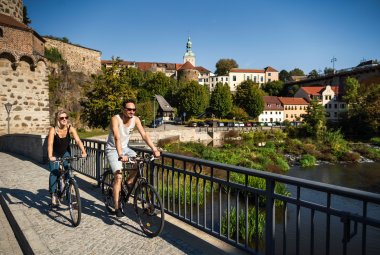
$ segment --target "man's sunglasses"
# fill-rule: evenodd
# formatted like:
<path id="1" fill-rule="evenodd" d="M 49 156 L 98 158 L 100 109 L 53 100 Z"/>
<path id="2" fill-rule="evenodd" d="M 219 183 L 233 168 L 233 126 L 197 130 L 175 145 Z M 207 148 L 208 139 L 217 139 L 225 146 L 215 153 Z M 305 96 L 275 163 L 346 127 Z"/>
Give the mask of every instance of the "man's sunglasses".
<path id="1" fill-rule="evenodd" d="M 127 111 L 131 111 L 135 112 L 136 110 L 136 108 L 125 108 L 123 109 Z"/>

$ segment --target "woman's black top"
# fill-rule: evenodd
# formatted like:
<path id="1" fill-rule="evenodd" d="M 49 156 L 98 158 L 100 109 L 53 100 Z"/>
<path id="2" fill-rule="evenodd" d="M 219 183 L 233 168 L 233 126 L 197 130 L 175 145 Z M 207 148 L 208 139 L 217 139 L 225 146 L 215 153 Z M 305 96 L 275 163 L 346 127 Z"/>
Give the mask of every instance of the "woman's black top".
<path id="1" fill-rule="evenodd" d="M 63 156 L 65 152 L 67 152 L 71 153 L 70 146 L 70 139 L 71 141 L 70 135 L 70 131 L 69 133 L 70 125 L 67 130 L 67 133 L 65 137 L 61 138 L 59 136 L 57 131 L 54 136 L 53 149 L 53 156 L 56 157 L 61 157 Z"/>

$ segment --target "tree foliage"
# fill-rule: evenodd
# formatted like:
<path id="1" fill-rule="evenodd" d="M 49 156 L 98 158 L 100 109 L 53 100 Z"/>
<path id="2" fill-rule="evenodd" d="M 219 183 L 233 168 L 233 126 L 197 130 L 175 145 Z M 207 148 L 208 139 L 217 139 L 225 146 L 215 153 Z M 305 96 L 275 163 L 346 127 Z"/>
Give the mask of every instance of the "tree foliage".
<path id="1" fill-rule="evenodd" d="M 279 80 L 283 81 L 284 82 L 290 81 L 291 77 L 291 76 L 288 71 L 284 70 L 281 70 L 279 74 Z"/>
<path id="2" fill-rule="evenodd" d="M 27 7 L 25 6 L 23 6 L 23 23 L 28 26 L 32 21 L 29 19 L 27 11 Z"/>
<path id="3" fill-rule="evenodd" d="M 302 69 L 296 68 L 292 70 L 289 72 L 290 77 L 291 76 L 305 76 L 304 71 L 300 70 Z"/>
<path id="4" fill-rule="evenodd" d="M 112 116 L 120 111 L 122 105 L 122 101 L 128 98 L 136 98 L 137 94 L 137 91 L 131 87 L 129 78 L 126 74 L 128 73 L 126 68 L 122 68 L 118 66 L 118 60 L 110 68 L 104 69 L 102 74 L 94 77 L 94 82 L 87 87 L 85 94 L 86 98 L 81 101 L 81 105 L 83 106 L 83 113 L 87 122 L 90 127 L 99 127 L 106 128 L 109 124 Z"/>
<path id="5" fill-rule="evenodd" d="M 331 68 L 325 67 L 324 72 L 325 75 L 333 75 L 335 71 L 333 68 Z"/>
<path id="6" fill-rule="evenodd" d="M 378 107 L 380 104 L 380 84 L 360 85 L 356 79 L 352 78 L 347 78 L 346 82 L 345 93 L 343 98 L 348 104 L 347 122 L 344 126 L 346 132 L 354 134 L 363 138 L 378 135 L 380 134 L 380 108 Z"/>
<path id="7" fill-rule="evenodd" d="M 307 77 L 311 79 L 316 78 L 320 77 L 319 76 L 318 71 L 314 69 L 311 71 L 310 71 Z"/>
<path id="8" fill-rule="evenodd" d="M 217 74 L 219 76 L 223 75 L 227 75 L 232 68 L 238 68 L 238 65 L 234 59 L 220 59 L 216 64 L 216 69 L 215 74 Z"/>
<path id="9" fill-rule="evenodd" d="M 284 95 L 284 83 L 281 81 L 272 81 L 267 83 L 262 86 L 262 90 L 268 94 L 268 95 L 273 96 L 279 96 Z"/>
<path id="10" fill-rule="evenodd" d="M 224 117 L 230 112 L 233 105 L 233 100 L 231 92 L 228 84 L 218 83 L 217 83 L 215 88 L 211 94 L 210 103 L 210 110 L 218 117 Z"/>
<path id="11" fill-rule="evenodd" d="M 244 109 L 251 117 L 257 117 L 261 114 L 264 109 L 264 103 L 263 99 L 264 93 L 259 87 L 257 83 L 256 85 L 253 81 L 249 80 L 247 80 L 238 85 L 235 97 L 235 104 L 240 107 Z"/>
<path id="12" fill-rule="evenodd" d="M 203 86 L 201 86 L 198 82 L 194 81 L 190 81 L 185 83 L 184 87 L 179 90 L 177 94 L 178 102 L 178 109 L 180 113 L 186 112 L 188 117 L 192 116 L 196 116 L 202 113 L 204 113 L 209 103 L 209 95 L 207 89 Z"/>
<path id="13" fill-rule="evenodd" d="M 306 113 L 304 117 L 304 124 L 308 135 L 318 138 L 326 129 L 326 120 L 325 111 L 324 107 L 315 100 L 312 100 L 307 108 Z"/>

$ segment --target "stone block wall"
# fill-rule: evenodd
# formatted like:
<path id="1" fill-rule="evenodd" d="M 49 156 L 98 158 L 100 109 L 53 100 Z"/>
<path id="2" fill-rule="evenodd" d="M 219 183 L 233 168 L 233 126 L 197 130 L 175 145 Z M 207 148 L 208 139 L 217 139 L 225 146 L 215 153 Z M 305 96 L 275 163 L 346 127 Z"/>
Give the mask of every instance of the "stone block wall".
<path id="1" fill-rule="evenodd" d="M 81 72 L 87 75 L 96 74 L 101 71 L 101 52 L 99 51 L 75 45 L 44 37 L 45 41 L 46 39 L 45 46 L 47 48 L 57 48 L 60 53 L 67 63 L 69 67 L 71 72 Z"/>
<path id="2" fill-rule="evenodd" d="M 20 61 L 16 69 L 12 69 L 11 62 L 7 59 L 0 58 L 0 134 L 6 134 L 8 130 L 7 112 L 4 105 L 8 102 L 13 105 L 10 114 L 10 133 L 43 134 L 47 134 L 50 125 L 49 114 L 49 102 L 48 75 L 48 71 L 44 62 L 39 61 L 32 72 L 30 64 L 24 61 Z"/>
<path id="3" fill-rule="evenodd" d="M 0 0 L 0 13 L 5 15 L 13 17 L 18 21 L 22 23 L 23 21 L 23 4 L 22 0 Z"/>
<path id="4" fill-rule="evenodd" d="M 31 55 L 35 53 L 42 55 L 44 54 L 44 45 L 42 41 L 38 38 L 33 35 L 32 31 L 23 30 L 10 28 L 11 27 L 2 26 L 4 37 L 0 37 L 0 49 L 5 50 L 11 53 L 15 53 L 15 52 L 24 54 Z"/>

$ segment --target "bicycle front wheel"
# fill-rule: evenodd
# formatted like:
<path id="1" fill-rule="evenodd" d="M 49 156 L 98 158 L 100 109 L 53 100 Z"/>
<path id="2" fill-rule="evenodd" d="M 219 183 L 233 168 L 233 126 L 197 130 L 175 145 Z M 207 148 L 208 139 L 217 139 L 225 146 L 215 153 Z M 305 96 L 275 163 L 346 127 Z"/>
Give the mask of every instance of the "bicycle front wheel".
<path id="1" fill-rule="evenodd" d="M 77 227 L 80 223 L 81 217 L 81 201 L 78 187 L 77 183 L 73 180 L 69 180 L 68 200 L 68 204 L 73 226 Z"/>
<path id="2" fill-rule="evenodd" d="M 113 212 L 114 205 L 113 194 L 113 186 L 114 176 L 112 172 L 110 171 L 105 171 L 102 178 L 101 186 L 103 198 L 106 208 L 108 212 Z"/>
<path id="3" fill-rule="evenodd" d="M 134 194 L 134 205 L 135 211 L 138 217 L 140 226 L 145 234 L 150 237 L 154 237 L 160 234 L 163 228 L 164 224 L 164 209 L 162 205 L 161 199 L 157 192 L 151 184 L 145 183 L 140 183 L 137 187 Z"/>

